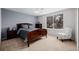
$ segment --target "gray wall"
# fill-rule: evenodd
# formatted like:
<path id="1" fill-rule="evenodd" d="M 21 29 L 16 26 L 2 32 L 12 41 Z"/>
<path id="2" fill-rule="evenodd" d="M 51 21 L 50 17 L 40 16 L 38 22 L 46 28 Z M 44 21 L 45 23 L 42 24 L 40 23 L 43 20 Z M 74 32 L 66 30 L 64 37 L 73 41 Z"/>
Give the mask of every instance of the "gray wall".
<path id="1" fill-rule="evenodd" d="M 63 16 L 64 20 L 63 18 L 64 23 L 64 27 L 71 27 L 73 30 L 73 41 L 75 38 L 75 26 L 76 14 L 76 9 L 72 8 L 74 9 L 67 9 L 53 13 L 48 14 L 46 15 L 40 16 L 38 17 L 38 21 L 42 23 L 44 29 L 45 28 L 49 29 L 48 30 L 48 33 L 54 35 L 55 35 L 58 30 L 59 29 L 51 29 L 47 28 L 47 25 L 46 17 L 49 16 L 55 15 L 58 14 L 63 13 Z"/>
<path id="2" fill-rule="evenodd" d="M 78 9 L 78 51 L 79 49 L 79 7 Z"/>
<path id="3" fill-rule="evenodd" d="M 0 9 L 0 42 L 1 40 L 1 7 Z"/>
<path id="4" fill-rule="evenodd" d="M 16 26 L 17 23 L 32 23 L 34 26 L 36 22 L 36 17 L 34 16 L 29 15 L 16 12 L 4 9 L 0 9 L 2 10 L 1 15 L 2 13 L 2 28 L 8 27 L 12 27 Z"/>

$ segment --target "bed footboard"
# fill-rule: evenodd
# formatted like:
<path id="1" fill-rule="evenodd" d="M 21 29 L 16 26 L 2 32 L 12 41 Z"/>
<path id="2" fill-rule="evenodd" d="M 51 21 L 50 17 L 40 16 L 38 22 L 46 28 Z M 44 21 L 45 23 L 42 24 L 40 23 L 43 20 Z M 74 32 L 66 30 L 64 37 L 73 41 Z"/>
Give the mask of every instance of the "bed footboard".
<path id="1" fill-rule="evenodd" d="M 39 38 L 43 37 L 41 36 L 46 36 L 47 38 L 47 30 L 45 29 L 39 29 L 29 32 L 28 33 L 28 43 L 27 41 L 28 45 L 29 48 L 30 44 L 31 43 Z"/>

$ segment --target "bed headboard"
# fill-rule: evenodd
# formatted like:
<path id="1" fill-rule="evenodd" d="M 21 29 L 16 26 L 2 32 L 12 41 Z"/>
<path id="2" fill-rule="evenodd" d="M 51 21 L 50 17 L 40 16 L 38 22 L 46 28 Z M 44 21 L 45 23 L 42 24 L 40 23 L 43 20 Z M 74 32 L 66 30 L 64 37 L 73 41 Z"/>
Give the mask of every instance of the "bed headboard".
<path id="1" fill-rule="evenodd" d="M 17 25 L 17 31 L 19 28 L 23 28 L 23 25 L 27 25 L 29 29 L 29 26 L 33 25 L 30 23 L 20 23 L 18 24 Z"/>

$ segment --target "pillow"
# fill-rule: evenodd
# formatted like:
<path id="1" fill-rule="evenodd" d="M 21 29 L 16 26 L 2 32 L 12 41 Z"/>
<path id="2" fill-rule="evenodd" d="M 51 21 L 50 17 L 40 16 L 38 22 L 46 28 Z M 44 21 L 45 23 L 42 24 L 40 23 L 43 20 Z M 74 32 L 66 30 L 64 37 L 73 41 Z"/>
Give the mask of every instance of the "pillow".
<path id="1" fill-rule="evenodd" d="M 31 29 L 33 29 L 35 27 L 31 25 L 31 26 L 28 27 Z"/>
<path id="2" fill-rule="evenodd" d="M 22 25 L 23 28 L 28 29 L 28 25 Z"/>

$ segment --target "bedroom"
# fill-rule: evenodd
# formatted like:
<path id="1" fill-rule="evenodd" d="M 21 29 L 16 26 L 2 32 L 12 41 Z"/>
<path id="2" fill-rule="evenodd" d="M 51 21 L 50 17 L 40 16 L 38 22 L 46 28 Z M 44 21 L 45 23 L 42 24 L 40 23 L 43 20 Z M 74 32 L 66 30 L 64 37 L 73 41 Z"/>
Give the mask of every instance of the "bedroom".
<path id="1" fill-rule="evenodd" d="M 77 49 L 77 41 L 75 37 L 76 37 L 76 24 L 77 10 L 76 8 L 3 8 L 1 9 L 2 23 L 2 28 L 1 26 L 2 30 L 1 28 L 2 32 L 1 30 L 2 33 L 1 33 L 3 36 L 1 40 L 2 45 L 1 48 L 2 51 L 7 51 L 5 50 L 11 51 L 12 49 L 12 51 L 16 50 L 27 51 L 76 51 Z M 37 35 L 34 37 L 34 39 L 39 36 L 42 36 L 37 39 L 39 40 L 34 41 L 36 42 L 31 43 L 29 47 L 28 46 L 27 42 L 23 42 L 26 41 L 28 41 L 21 38 L 25 35 L 18 37 L 17 32 L 18 32 L 17 29 L 17 24 L 21 24 L 20 26 L 20 28 L 22 24 L 26 24 L 22 27 L 30 28 L 29 27 L 33 29 L 34 28 L 41 29 L 43 30 L 37 31 L 38 32 L 42 32 L 38 34 L 39 33 L 36 33 L 36 31 L 30 36 L 34 36 L 35 34 Z M 68 31 L 67 32 L 69 31 L 69 33 L 67 34 L 64 33 L 63 35 L 63 31 L 64 32 Z M 64 34 L 67 36 L 63 37 Z M 68 36 L 67 35 L 70 34 L 70 37 Z M 55 20 L 58 19 L 59 19 L 59 21 Z M 40 35 L 42 34 L 43 36 Z M 62 34 L 59 34 L 60 33 Z M 62 39 L 63 38 L 65 39 Z"/>

